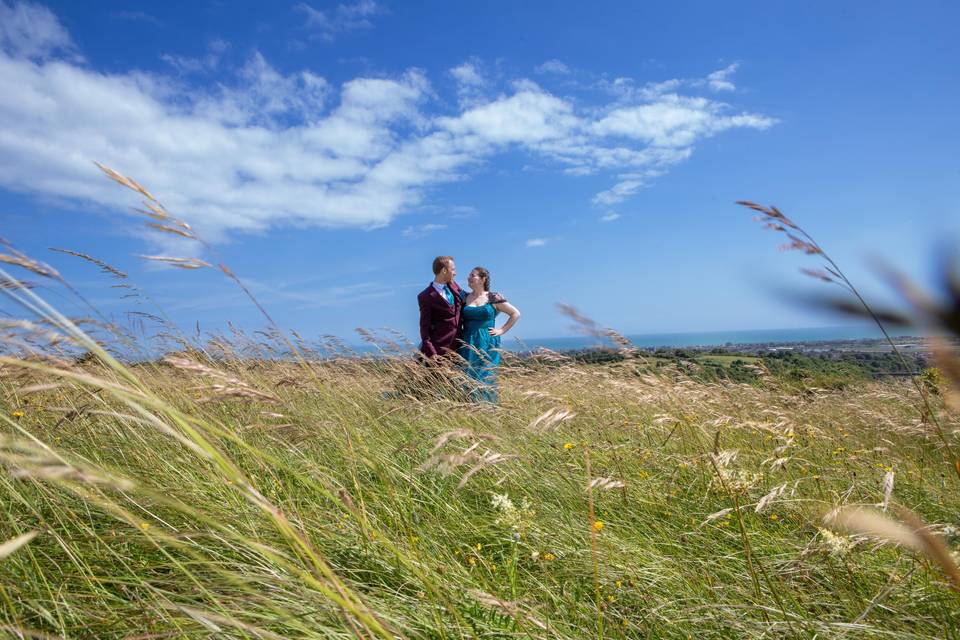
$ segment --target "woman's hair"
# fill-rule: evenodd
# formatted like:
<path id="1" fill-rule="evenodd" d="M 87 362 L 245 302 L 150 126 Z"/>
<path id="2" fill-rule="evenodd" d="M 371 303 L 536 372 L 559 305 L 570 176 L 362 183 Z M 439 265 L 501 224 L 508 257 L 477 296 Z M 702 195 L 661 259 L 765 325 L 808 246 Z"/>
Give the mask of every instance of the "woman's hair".
<path id="1" fill-rule="evenodd" d="M 478 266 L 472 270 L 476 271 L 483 281 L 484 285 L 484 291 L 490 291 L 490 275 L 489 271 L 485 268 Z"/>

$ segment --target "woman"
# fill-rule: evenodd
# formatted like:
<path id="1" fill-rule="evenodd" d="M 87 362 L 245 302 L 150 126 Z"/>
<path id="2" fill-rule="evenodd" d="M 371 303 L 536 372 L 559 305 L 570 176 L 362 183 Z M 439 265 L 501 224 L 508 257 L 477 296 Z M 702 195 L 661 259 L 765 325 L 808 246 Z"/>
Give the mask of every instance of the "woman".
<path id="1" fill-rule="evenodd" d="M 490 275 L 488 270 L 482 267 L 476 267 L 470 272 L 467 283 L 471 291 L 463 297 L 464 305 L 461 312 L 461 344 L 457 353 L 466 361 L 465 370 L 472 383 L 468 392 L 472 401 L 493 403 L 497 402 L 496 379 L 496 370 L 500 363 L 500 337 L 515 325 L 522 314 L 501 295 L 490 291 Z M 497 313 L 506 313 L 509 319 L 499 329 L 494 325 Z"/>

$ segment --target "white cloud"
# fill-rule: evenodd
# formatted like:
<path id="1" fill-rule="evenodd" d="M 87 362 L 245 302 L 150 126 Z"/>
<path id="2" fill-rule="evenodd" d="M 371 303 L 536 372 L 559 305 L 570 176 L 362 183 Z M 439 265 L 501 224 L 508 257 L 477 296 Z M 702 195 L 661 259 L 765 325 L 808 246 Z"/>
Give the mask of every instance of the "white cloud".
<path id="1" fill-rule="evenodd" d="M 478 105 L 486 101 L 485 90 L 488 84 L 481 69 L 481 63 L 479 59 L 473 58 L 456 67 L 450 69 L 450 74 L 456 82 L 460 108 L 466 108 Z"/>
<path id="2" fill-rule="evenodd" d="M 466 62 L 451 69 L 450 72 L 457 82 L 463 85 L 477 87 L 483 86 L 485 83 L 475 62 Z"/>
<path id="3" fill-rule="evenodd" d="M 533 83 L 522 82 L 517 85 L 517 92 L 510 96 L 503 96 L 491 102 L 468 110 L 455 118 L 441 118 L 437 120 L 440 127 L 458 136 L 467 138 L 476 137 L 478 143 L 499 144 L 524 144 L 533 145 L 569 135 L 580 123 L 574 114 L 572 104 L 543 91 Z"/>
<path id="4" fill-rule="evenodd" d="M 6 46 L 0 56 L 0 86 L 17 88 L 0 93 L 0 188 L 93 203 L 112 209 L 125 209 L 137 199 L 103 178 L 92 164 L 95 159 L 142 182 L 174 211 L 212 239 L 232 230 L 258 230 L 279 225 L 378 227 L 404 212 L 424 205 L 425 194 L 439 183 L 466 178 L 472 168 L 501 152 L 515 149 L 568 175 L 613 175 L 617 183 L 593 198 L 596 205 L 613 206 L 692 154 L 697 141 L 733 128 L 766 129 L 775 120 L 750 112 L 735 113 L 728 105 L 704 98 L 632 88 L 610 103 L 581 104 L 555 95 L 529 80 L 516 80 L 498 95 L 442 113 L 426 75 L 414 69 L 398 77 L 355 78 L 337 86 L 309 71 L 282 74 L 257 52 L 232 76 L 224 69 L 218 82 L 201 86 L 163 75 L 140 73 L 101 73 L 75 62 L 70 38 L 51 13 L 29 5 L 3 6 L 3 11 L 30 13 L 16 47 Z M 475 60 L 454 75 L 467 84 L 483 77 Z"/>
<path id="5" fill-rule="evenodd" d="M 600 220 L 602 222 L 611 222 L 617 220 L 622 216 L 618 213 L 614 212 L 609 212 L 601 217 Z"/>
<path id="6" fill-rule="evenodd" d="M 595 131 L 602 135 L 618 135 L 642 141 L 655 147 L 688 148 L 699 138 L 711 136 L 731 128 L 744 127 L 764 129 L 773 125 L 776 121 L 770 118 L 753 114 L 726 115 L 727 105 L 700 97 L 684 97 L 671 94 L 662 97 L 654 103 L 616 109 L 594 124 Z"/>
<path id="7" fill-rule="evenodd" d="M 307 25 L 321 40 L 332 41 L 339 35 L 355 30 L 372 28 L 374 24 L 368 19 L 379 12 L 379 8 L 374 0 L 359 0 L 352 4 L 340 4 L 331 11 L 322 11 L 314 8 L 306 3 L 302 2 L 295 6 L 295 10 L 303 14 L 307 21 Z"/>
<path id="8" fill-rule="evenodd" d="M 711 73 L 707 76 L 706 81 L 709 87 L 714 91 L 734 91 L 736 87 L 728 78 L 736 71 L 739 65 L 738 63 L 733 63 L 725 68 Z"/>
<path id="9" fill-rule="evenodd" d="M 525 242 L 525 246 L 529 248 L 533 248 L 542 247 L 548 244 L 549 240 L 544 238 L 533 238 L 529 239 Z"/>
<path id="10" fill-rule="evenodd" d="M 604 206 L 609 206 L 623 201 L 627 199 L 646 184 L 642 178 L 636 177 L 628 177 L 615 184 L 612 188 L 599 193 L 594 197 L 592 201 L 595 205 Z"/>
<path id="11" fill-rule="evenodd" d="M 20 2 L 12 5 L 0 0 L 0 51 L 13 56 L 36 60 L 48 59 L 55 54 L 65 55 L 73 59 L 79 59 L 75 46 L 69 34 L 50 10 L 43 6 L 27 2 Z"/>
<path id="12" fill-rule="evenodd" d="M 402 235 L 408 238 L 416 239 L 424 237 L 436 231 L 442 230 L 447 228 L 446 224 L 427 223 L 417 226 L 409 226 L 403 230 Z"/>
<path id="13" fill-rule="evenodd" d="M 535 70 L 540 74 L 550 73 L 564 75 L 571 73 L 569 67 L 561 61 L 557 59 L 551 59 L 537 66 Z"/>

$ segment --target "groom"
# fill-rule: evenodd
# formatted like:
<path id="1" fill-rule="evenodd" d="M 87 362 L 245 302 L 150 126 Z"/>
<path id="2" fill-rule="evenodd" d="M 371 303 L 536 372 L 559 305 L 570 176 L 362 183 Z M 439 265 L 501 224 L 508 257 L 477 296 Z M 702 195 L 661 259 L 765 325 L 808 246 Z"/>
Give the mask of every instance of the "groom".
<path id="1" fill-rule="evenodd" d="M 438 256 L 433 262 L 434 280 L 417 296 L 420 312 L 420 332 L 422 341 L 420 349 L 426 359 L 431 360 L 455 351 L 456 347 L 455 342 L 459 337 L 460 315 L 462 307 L 461 290 L 454 280 L 457 271 L 452 256 Z"/>

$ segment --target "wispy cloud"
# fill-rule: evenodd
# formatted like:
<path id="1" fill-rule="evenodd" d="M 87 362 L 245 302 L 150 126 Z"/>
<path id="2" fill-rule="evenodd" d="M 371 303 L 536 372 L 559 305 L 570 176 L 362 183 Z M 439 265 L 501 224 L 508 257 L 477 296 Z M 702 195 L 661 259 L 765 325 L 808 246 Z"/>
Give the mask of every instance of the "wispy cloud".
<path id="1" fill-rule="evenodd" d="M 436 231 L 442 230 L 447 228 L 447 224 L 428 223 L 416 226 L 409 226 L 402 231 L 402 236 L 409 238 L 416 239 L 424 237 Z"/>
<path id="2" fill-rule="evenodd" d="M 622 216 L 618 213 L 614 212 L 609 212 L 601 217 L 599 221 L 606 223 L 614 221 L 620 218 Z"/>
<path id="3" fill-rule="evenodd" d="M 450 70 L 451 75 L 455 78 L 457 82 L 463 85 L 476 87 L 483 86 L 485 82 L 479 71 L 476 62 L 468 61 Z"/>
<path id="4" fill-rule="evenodd" d="M 549 243 L 549 239 L 543 238 L 532 238 L 525 241 L 525 246 L 529 248 L 536 248 L 545 246 Z"/>
<path id="5" fill-rule="evenodd" d="M 10 4 L 0 0 L 0 51 L 11 56 L 33 60 L 46 60 L 57 54 L 74 61 L 82 60 L 70 35 L 51 11 L 42 5 L 25 2 Z"/>
<path id="6" fill-rule="evenodd" d="M 608 175 L 615 183 L 594 197 L 594 204 L 610 208 L 691 155 L 701 140 L 734 129 L 766 130 L 776 120 L 703 97 L 676 93 L 685 85 L 666 81 L 655 87 L 620 81 L 613 99 L 589 102 L 558 96 L 528 79 L 515 79 L 492 95 L 450 110 L 423 72 L 413 70 L 391 77 L 356 77 L 336 86 L 310 71 L 281 73 L 257 52 L 239 70 L 222 72 L 219 81 L 202 88 L 166 74 L 100 72 L 78 63 L 71 37 L 48 10 L 30 5 L 9 6 L 0 1 L 0 11 L 17 16 L 18 29 L 1 20 L 0 86 L 19 88 L 0 94 L 0 187 L 124 209 L 136 200 L 101 177 L 91 162 L 96 159 L 141 181 L 162 197 L 170 211 L 181 212 L 210 239 L 232 230 L 260 230 L 279 225 L 378 227 L 388 224 L 399 214 L 427 204 L 427 195 L 437 184 L 466 179 L 477 166 L 502 152 L 523 152 L 527 161 L 574 176 Z M 457 73 L 465 84 L 484 77 L 475 60 Z"/>
<path id="7" fill-rule="evenodd" d="M 219 67 L 224 54 L 230 49 L 230 43 L 221 39 L 215 39 L 208 42 L 206 54 L 200 57 L 181 56 L 172 54 L 161 54 L 161 59 L 182 74 L 189 74 L 213 71 Z"/>
<path id="8" fill-rule="evenodd" d="M 334 9 L 327 11 L 321 11 L 304 2 L 295 6 L 296 10 L 305 16 L 308 27 L 321 39 L 329 42 L 334 40 L 339 35 L 360 29 L 368 29 L 374 27 L 369 18 L 379 12 L 379 6 L 372 0 L 360 0 L 351 4 L 340 4 Z"/>
<path id="9" fill-rule="evenodd" d="M 461 107 L 469 107 L 478 105 L 485 101 L 485 91 L 489 82 L 484 76 L 482 69 L 482 64 L 479 59 L 473 58 L 450 70 L 449 72 L 456 82 L 458 96 Z"/>
<path id="10" fill-rule="evenodd" d="M 728 78 L 738 69 L 739 63 L 733 63 L 725 68 L 711 73 L 707 76 L 706 81 L 707 85 L 714 91 L 734 91 L 736 88 L 734 83 Z"/>
<path id="11" fill-rule="evenodd" d="M 561 61 L 557 59 L 551 59 L 537 66 L 534 70 L 538 73 L 545 74 L 556 74 L 565 75 L 570 73 L 569 67 Z"/>

